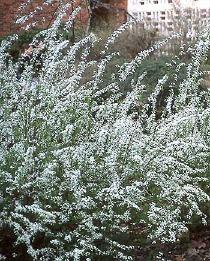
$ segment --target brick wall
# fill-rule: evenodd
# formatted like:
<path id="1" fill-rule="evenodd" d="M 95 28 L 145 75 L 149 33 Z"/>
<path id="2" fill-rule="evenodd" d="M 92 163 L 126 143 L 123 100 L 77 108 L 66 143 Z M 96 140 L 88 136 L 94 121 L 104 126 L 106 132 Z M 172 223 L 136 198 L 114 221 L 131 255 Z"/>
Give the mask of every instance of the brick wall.
<path id="1" fill-rule="evenodd" d="M 14 21 L 17 10 L 21 2 L 24 2 L 20 0 L 19 1 L 13 0 L 0 0 L 0 36 L 2 36 L 13 32 L 17 30 L 19 28 L 15 25 Z"/>
<path id="2" fill-rule="evenodd" d="M 18 33 L 21 29 L 15 22 L 16 16 L 21 12 L 17 10 L 21 4 L 26 2 L 28 0 L 0 0 L 0 37 L 3 36 L 14 33 L 14 32 Z M 127 9 L 127 0 L 103 0 L 112 8 L 108 8 L 109 16 L 111 23 L 120 24 L 126 20 L 126 14 L 125 10 Z M 55 10 L 57 9 L 57 4 L 55 0 L 55 4 L 40 11 L 37 14 L 34 18 L 35 21 L 38 21 L 36 27 L 42 28 L 48 26 L 50 22 L 53 19 Z M 84 5 L 78 17 L 78 21 L 82 23 L 85 26 L 88 20 L 88 11 L 86 5 Z M 38 6 L 39 6 L 42 0 L 33 0 L 31 4 L 26 8 L 26 13 L 28 13 Z M 82 0 L 78 0 L 78 3 L 82 2 Z M 43 21 L 42 17 L 45 17 L 45 21 Z"/>
<path id="3" fill-rule="evenodd" d="M 103 24 L 107 25 L 113 28 L 115 28 L 127 20 L 127 0 L 99 0 L 101 1 L 96 2 L 96 3 L 93 9 L 93 27 L 97 27 Z"/>
<path id="4" fill-rule="evenodd" d="M 11 34 L 15 32 L 17 33 L 21 31 L 22 30 L 20 26 L 15 23 L 15 22 L 17 15 L 20 15 L 20 11 L 18 10 L 21 4 L 27 2 L 27 0 L 0 0 L 0 36 L 3 36 Z M 52 22 L 54 15 L 54 14 L 57 9 L 58 5 L 57 0 L 53 5 L 44 7 L 43 10 L 38 11 L 36 15 L 34 17 L 30 22 L 32 22 L 36 21 L 36 23 L 35 27 L 38 28 L 45 28 Z M 25 13 L 28 14 L 43 2 L 42 0 L 33 0 L 31 4 L 26 8 Z M 81 22 L 86 23 L 88 17 L 87 8 L 83 8 L 78 16 L 78 20 L 83 21 Z M 78 0 L 79 3 L 82 0 Z M 43 18 L 44 16 L 45 20 L 44 22 Z"/>

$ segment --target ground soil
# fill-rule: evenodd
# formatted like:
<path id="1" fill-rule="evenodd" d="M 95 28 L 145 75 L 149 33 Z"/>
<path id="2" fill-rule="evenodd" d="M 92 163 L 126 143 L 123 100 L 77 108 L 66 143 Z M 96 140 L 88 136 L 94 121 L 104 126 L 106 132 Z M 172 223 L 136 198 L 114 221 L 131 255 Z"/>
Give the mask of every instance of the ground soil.
<path id="1" fill-rule="evenodd" d="M 204 227 L 200 230 L 190 232 L 188 238 L 186 238 L 180 242 L 175 244 L 160 244 L 152 245 L 152 244 L 142 247 L 136 247 L 136 261 L 154 261 L 158 260 L 173 261 L 210 261 L 210 226 L 208 227 Z"/>

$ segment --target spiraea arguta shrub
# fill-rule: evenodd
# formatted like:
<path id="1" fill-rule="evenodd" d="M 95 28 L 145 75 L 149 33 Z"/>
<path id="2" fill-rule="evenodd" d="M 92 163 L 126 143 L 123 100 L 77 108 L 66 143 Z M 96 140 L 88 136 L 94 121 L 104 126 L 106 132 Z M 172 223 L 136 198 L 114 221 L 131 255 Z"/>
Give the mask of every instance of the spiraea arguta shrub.
<path id="1" fill-rule="evenodd" d="M 201 66 L 206 57 L 210 41 L 210 31 L 204 30 L 192 52 L 193 59 L 188 65 L 182 64 L 186 70 L 186 77 L 179 83 L 177 79 L 181 66 L 177 65 L 173 80 L 168 84 L 166 75 L 159 81 L 154 91 L 138 113 L 131 107 L 140 103 L 145 87 L 141 82 L 146 75 L 140 75 L 134 82 L 133 75 L 137 67 L 149 54 L 163 45 L 164 41 L 156 44 L 148 50 L 139 53 L 131 62 L 123 64 L 114 73 L 110 74 L 110 80 L 106 82 L 103 77 L 108 65 L 117 54 L 109 53 L 109 45 L 113 44 L 123 27 L 113 34 L 102 51 L 100 60 L 91 60 L 89 55 L 97 40 L 95 36 L 91 34 L 73 45 L 59 37 L 56 33 L 59 27 L 58 20 L 49 29 L 38 33 L 34 40 L 35 45 L 41 42 L 41 48 L 34 48 L 28 61 L 21 59 L 15 64 L 11 61 L 7 51 L 15 40 L 15 37 L 2 42 L 0 49 L 0 182 L 1 189 L 0 200 L 0 225 L 3 230 L 6 226 L 15 236 L 14 246 L 23 245 L 28 256 L 35 260 L 99 260 L 104 258 L 122 260 L 132 260 L 132 244 L 129 240 L 128 231 L 137 224 L 144 224 L 149 241 L 173 242 L 179 239 L 196 215 L 205 225 L 206 216 L 201 207 L 209 201 L 208 189 L 209 183 L 209 142 L 210 124 L 209 93 L 200 91 L 199 87 L 202 80 Z M 157 97 L 166 84 L 169 91 L 164 107 L 159 113 L 157 106 Z M 12 258 L 19 258 L 21 253 L 14 247 L 9 254 L 1 249 L 3 257 Z M 121 87 L 126 85 L 130 88 L 125 94 Z M 36 65 L 38 59 L 42 66 Z M 22 71 L 18 74 L 21 65 Z"/>

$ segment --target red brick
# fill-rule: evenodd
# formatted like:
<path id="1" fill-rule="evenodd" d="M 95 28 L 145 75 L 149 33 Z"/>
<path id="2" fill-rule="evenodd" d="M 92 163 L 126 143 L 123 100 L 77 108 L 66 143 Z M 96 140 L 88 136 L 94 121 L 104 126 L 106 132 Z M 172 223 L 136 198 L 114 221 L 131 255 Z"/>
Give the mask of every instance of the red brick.
<path id="1" fill-rule="evenodd" d="M 20 26 L 15 23 L 16 17 L 19 13 L 18 9 L 21 4 L 26 2 L 28 0 L 0 0 L 0 36 L 11 34 L 15 32 L 19 32 L 21 30 Z M 119 24 L 125 21 L 126 19 L 127 0 L 110 0 L 106 2 L 108 2 L 110 6 L 114 11 L 110 16 L 114 16 L 113 23 Z M 54 11 L 55 11 L 56 5 L 48 7 L 44 10 L 39 12 L 35 15 L 34 19 L 39 21 L 38 26 L 42 28 L 46 27 L 52 19 Z M 80 20 L 80 24 L 86 25 L 88 20 L 88 11 L 85 4 L 83 8 L 78 16 L 78 20 Z M 42 0 L 34 0 L 32 4 L 27 7 L 26 13 L 30 12 L 42 2 Z M 45 23 L 41 22 L 43 15 L 45 16 L 47 20 Z M 80 3 L 84 0 L 77 0 L 78 3 Z"/>

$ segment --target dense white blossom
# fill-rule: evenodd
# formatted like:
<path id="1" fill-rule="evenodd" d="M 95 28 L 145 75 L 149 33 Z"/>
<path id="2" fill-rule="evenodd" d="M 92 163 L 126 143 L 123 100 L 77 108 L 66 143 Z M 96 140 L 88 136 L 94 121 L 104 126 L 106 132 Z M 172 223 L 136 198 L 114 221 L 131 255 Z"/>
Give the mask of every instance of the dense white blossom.
<path id="1" fill-rule="evenodd" d="M 94 257 L 103 256 L 112 257 L 118 260 L 132 260 L 131 251 L 133 246 L 123 241 L 123 237 L 134 224 L 144 223 L 148 232 L 148 238 L 154 241 L 173 242 L 179 239 L 187 230 L 195 215 L 205 224 L 206 217 L 201 206 L 210 199 L 207 193 L 209 186 L 210 116 L 209 93 L 204 107 L 202 103 L 202 95 L 198 92 L 201 76 L 201 65 L 206 57 L 210 41 L 210 34 L 206 29 L 192 51 L 193 55 L 192 61 L 187 67 L 186 78 L 177 86 L 179 93 L 176 97 L 172 91 L 168 99 L 165 113 L 159 119 L 155 119 L 157 97 L 163 87 L 167 82 L 167 75 L 159 81 L 149 100 L 153 112 L 148 113 L 148 103 L 144 106 L 138 119 L 134 119 L 129 111 L 132 106 L 139 98 L 144 88 L 141 82 L 145 75 L 141 75 L 137 83 L 128 82 L 133 89 L 119 100 L 121 85 L 135 70 L 139 63 L 164 43 L 162 42 L 141 53 L 131 62 L 122 66 L 111 78 L 112 83 L 106 83 L 103 76 L 107 66 L 114 55 L 106 53 L 99 61 L 88 61 L 89 53 L 97 40 L 95 36 L 91 34 L 73 45 L 61 38 L 54 39 L 54 34 L 60 23 L 56 22 L 50 29 L 37 35 L 36 40 L 42 35 L 45 49 L 42 55 L 43 66 L 38 73 L 34 73 L 38 53 L 34 52 L 30 66 L 26 64 L 21 76 L 17 78 L 17 70 L 21 60 L 15 65 L 8 56 L 8 49 L 14 39 L 2 42 L 0 49 L 0 182 L 1 189 L 0 200 L 0 226 L 9 226 L 13 231 L 17 239 L 16 243 L 25 245 L 30 256 L 35 260 L 94 260 Z M 106 48 L 112 43 L 124 27 L 121 27 L 107 42 Z M 36 248 L 35 239 L 44 235 L 45 239 L 40 248 Z M 112 94 L 101 102 L 96 100 L 111 89 Z M 86 76 L 91 68 L 94 73 Z"/>

